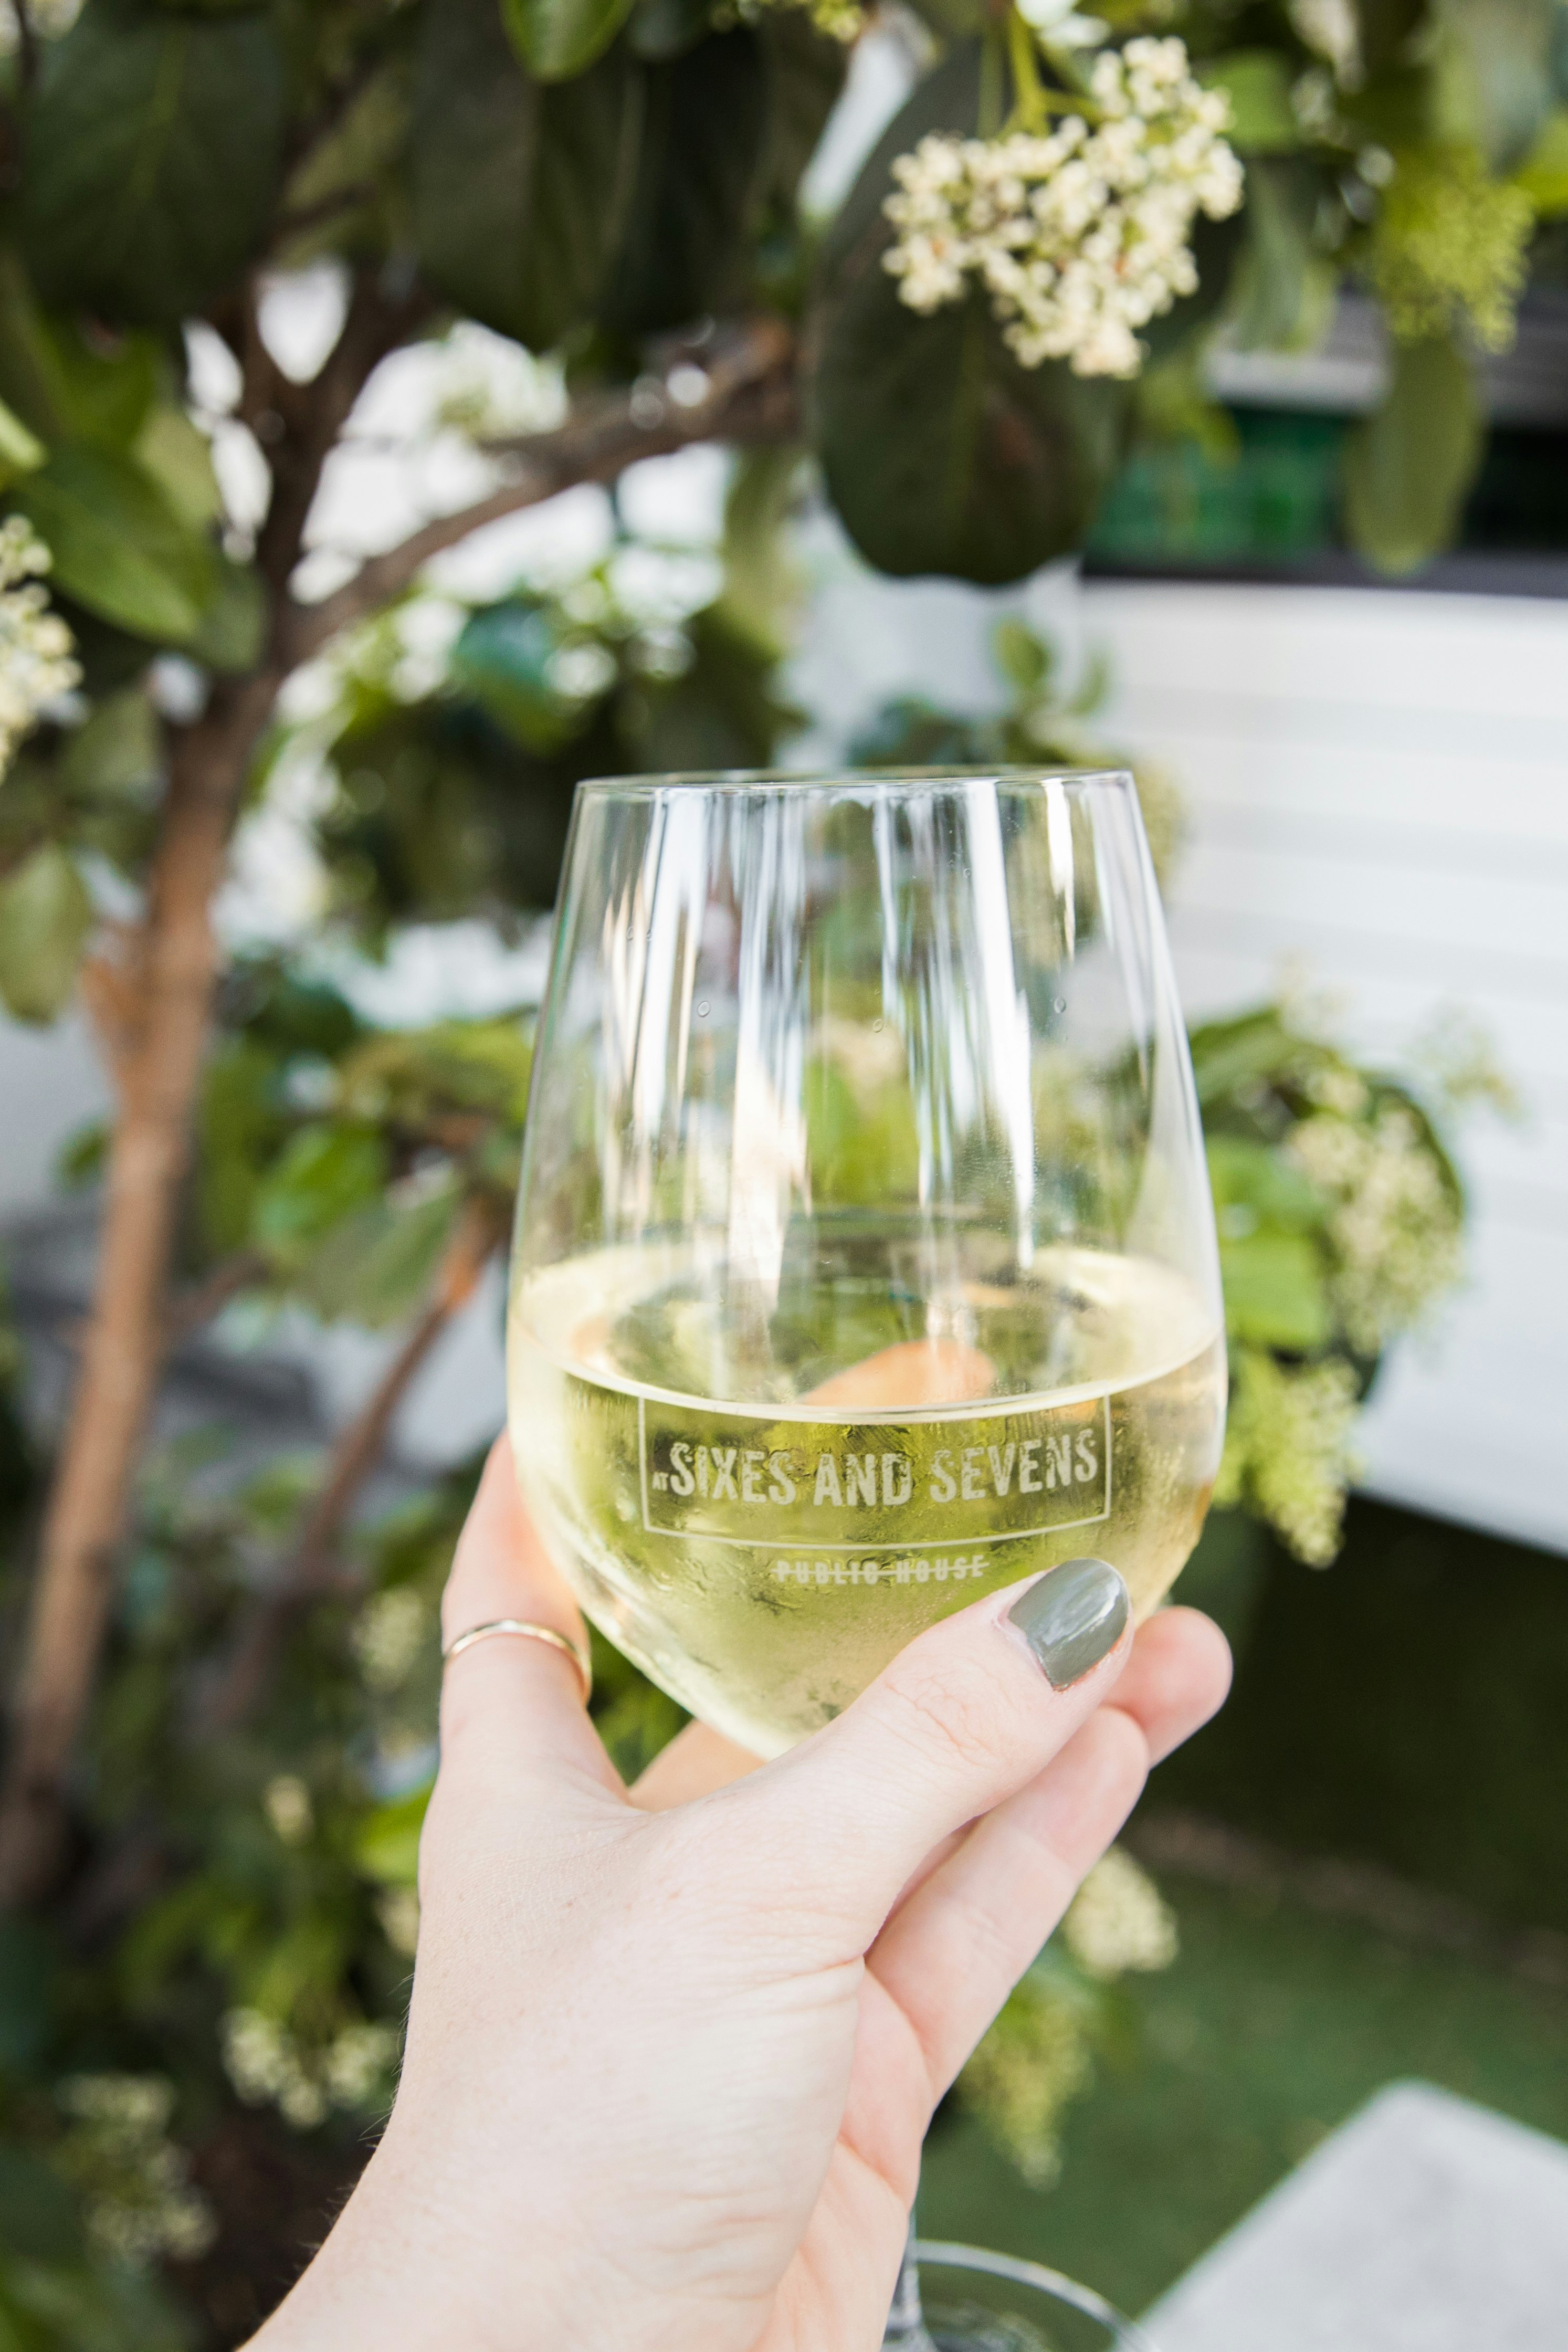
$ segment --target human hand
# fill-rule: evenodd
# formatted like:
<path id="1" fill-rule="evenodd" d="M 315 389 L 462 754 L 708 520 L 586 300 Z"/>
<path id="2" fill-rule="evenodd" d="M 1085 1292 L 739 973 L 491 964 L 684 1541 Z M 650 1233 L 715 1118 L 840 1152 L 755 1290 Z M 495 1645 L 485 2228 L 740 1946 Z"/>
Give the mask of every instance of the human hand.
<path id="1" fill-rule="evenodd" d="M 1166 1610 L 1132 1638 L 1119 1579 L 1081 1579 L 1077 1630 L 1009 1619 L 1026 1586 L 989 1595 L 917 1637 L 839 1719 L 767 1766 L 693 1725 L 628 1793 L 591 1727 L 570 1660 L 534 1640 L 491 1639 L 452 1662 L 443 1699 L 441 1767 L 421 1846 L 422 1925 L 402 2084 L 384 2136 L 344 2214 L 253 2352 L 509 2352 L 572 2346 L 618 2352 L 873 2352 L 880 2345 L 931 2112 L 1135 1801 L 1148 1768 L 1214 1712 L 1229 1679 L 1223 1638 L 1193 1611 Z M 446 1635 L 507 1615 L 582 1634 L 576 1610 L 523 1511 L 504 1441 L 492 1454 L 443 1604 Z"/>

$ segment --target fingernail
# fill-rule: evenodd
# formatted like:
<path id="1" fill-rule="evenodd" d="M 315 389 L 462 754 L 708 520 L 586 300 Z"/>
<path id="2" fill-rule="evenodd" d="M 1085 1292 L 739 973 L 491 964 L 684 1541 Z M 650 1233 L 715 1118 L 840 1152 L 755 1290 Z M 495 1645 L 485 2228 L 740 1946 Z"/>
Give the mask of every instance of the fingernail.
<path id="1" fill-rule="evenodd" d="M 1045 1574 L 1025 1592 L 1009 1612 L 1009 1621 L 1019 1628 L 1049 1681 L 1058 1689 L 1073 1685 L 1113 1650 L 1131 1616 L 1128 1588 L 1113 1567 L 1100 1559 L 1085 1557 L 1070 1560 Z"/>

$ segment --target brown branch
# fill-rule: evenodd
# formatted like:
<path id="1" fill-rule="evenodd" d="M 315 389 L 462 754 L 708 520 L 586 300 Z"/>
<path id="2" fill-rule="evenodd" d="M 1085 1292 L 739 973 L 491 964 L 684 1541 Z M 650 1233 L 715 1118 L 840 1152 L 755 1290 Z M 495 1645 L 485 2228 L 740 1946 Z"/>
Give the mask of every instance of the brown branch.
<path id="1" fill-rule="evenodd" d="M 515 478 L 462 510 L 432 520 L 392 550 L 368 561 L 344 587 L 314 606 L 296 606 L 279 647 L 291 667 L 307 659 L 340 630 L 371 614 L 407 588 L 428 561 L 483 527 L 585 481 L 610 481 L 632 461 L 712 439 L 779 440 L 798 429 L 794 343 L 786 325 L 766 316 L 749 322 L 701 356 L 708 387 L 698 399 L 684 404 L 673 397 L 666 383 L 643 379 L 631 390 L 588 403 L 555 431 L 490 446 L 510 457 L 518 468 Z"/>
<path id="2" fill-rule="evenodd" d="M 293 1557 L 283 1575 L 263 1597 L 244 1628 L 215 1690 L 199 1713 L 203 1738 L 225 1737 L 244 1721 L 257 1703 L 291 1628 L 314 1601 L 336 1591 L 354 1589 L 338 1564 L 341 1540 L 361 1490 L 381 1460 L 395 1412 L 436 1341 L 472 1295 L 504 1234 L 495 1202 L 480 1199 L 470 1202 L 448 1246 L 430 1299 L 372 1394 L 338 1438 L 324 1481 L 306 1519 Z"/>
<path id="3" fill-rule="evenodd" d="M 249 755 L 277 689 L 274 673 L 216 688 L 203 719 L 172 734 L 168 790 L 140 942 L 133 1024 L 124 1032 L 116 1075 L 120 1101 L 110 1144 L 99 1264 L 76 1392 L 47 1508 L 0 1808 L 0 1907 L 34 1897 L 47 1883 L 59 1853 L 64 1776 L 90 1692 L 108 1622 L 113 1567 L 164 1348 L 163 1304 L 177 1207 L 190 1152 L 190 1110 L 204 1055 L 217 951 L 210 918 Z"/>

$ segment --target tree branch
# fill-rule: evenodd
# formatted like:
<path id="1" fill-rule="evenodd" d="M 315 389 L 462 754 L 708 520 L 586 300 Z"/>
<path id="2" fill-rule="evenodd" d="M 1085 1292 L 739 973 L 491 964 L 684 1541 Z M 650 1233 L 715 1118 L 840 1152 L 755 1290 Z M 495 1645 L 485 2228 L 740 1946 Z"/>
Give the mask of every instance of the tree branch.
<path id="1" fill-rule="evenodd" d="M 610 480 L 635 460 L 714 439 L 784 440 L 799 427 L 794 341 L 783 321 L 767 316 L 749 322 L 701 354 L 700 372 L 706 383 L 696 398 L 682 399 L 671 388 L 687 370 L 695 378 L 700 362 L 686 353 L 663 380 L 643 378 L 628 392 L 594 399 L 554 431 L 490 446 L 517 465 L 516 478 L 465 509 L 433 520 L 387 552 L 367 560 L 346 585 L 316 606 L 295 605 L 279 646 L 290 667 L 307 660 L 340 630 L 375 612 L 409 586 L 427 562 L 486 525 L 543 501 L 580 482 Z"/>
<path id="2" fill-rule="evenodd" d="M 468 1204 L 444 1259 L 431 1298 L 374 1391 L 340 1436 L 288 1568 L 262 1600 L 243 1630 L 217 1686 L 199 1713 L 203 1738 L 225 1737 L 245 1720 L 257 1702 L 291 1628 L 311 1603 L 343 1585 L 338 1550 L 359 1493 L 382 1457 L 392 1419 L 415 1375 L 444 1330 L 470 1297 L 504 1234 L 495 1202 L 477 1198 Z"/>

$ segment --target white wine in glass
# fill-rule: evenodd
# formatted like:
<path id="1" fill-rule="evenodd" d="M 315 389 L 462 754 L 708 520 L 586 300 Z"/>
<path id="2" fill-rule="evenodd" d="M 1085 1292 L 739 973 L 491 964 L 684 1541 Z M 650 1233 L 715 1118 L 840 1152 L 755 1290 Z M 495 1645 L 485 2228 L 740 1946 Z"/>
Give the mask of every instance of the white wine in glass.
<path id="1" fill-rule="evenodd" d="M 1134 789 L 1124 774 L 900 773 L 800 780 L 746 775 L 612 780 L 579 791 L 527 1129 L 509 1322 L 509 1424 L 523 1489 L 549 1549 L 593 1622 L 685 1706 L 759 1755 L 774 1754 L 836 1715 L 915 1632 L 981 1594 L 1090 1551 L 1118 1567 L 1142 1615 L 1166 1594 L 1197 1538 L 1219 1460 L 1227 1381 L 1217 1250 L 1189 1063 Z"/>

